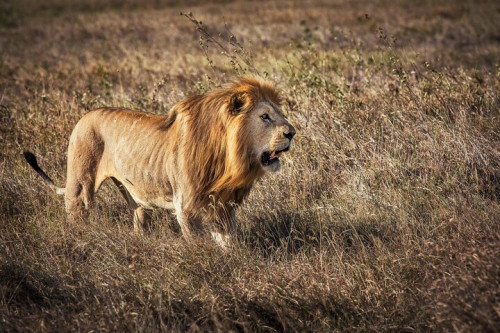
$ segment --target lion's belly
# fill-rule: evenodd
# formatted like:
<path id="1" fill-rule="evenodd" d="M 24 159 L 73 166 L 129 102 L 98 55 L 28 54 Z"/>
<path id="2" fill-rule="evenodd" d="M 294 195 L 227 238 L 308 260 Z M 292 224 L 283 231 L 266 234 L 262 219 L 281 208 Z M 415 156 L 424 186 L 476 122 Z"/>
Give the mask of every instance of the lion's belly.
<path id="1" fill-rule="evenodd" d="M 125 186 L 136 203 L 147 209 L 156 208 L 173 209 L 172 198 L 173 192 L 165 165 L 167 164 L 158 152 L 150 149 L 146 144 L 141 144 L 140 140 L 136 142 L 126 145 L 127 150 L 117 149 L 112 152 L 110 156 L 114 176 Z"/>
<path id="2" fill-rule="evenodd" d="M 148 209 L 156 208 L 173 209 L 173 192 L 170 183 L 166 177 L 154 177 L 147 172 L 139 174 L 129 173 L 125 172 L 118 173 L 114 175 L 125 187 L 137 204 Z"/>
<path id="3" fill-rule="evenodd" d="M 135 165 L 127 162 L 126 167 L 118 167 L 115 163 L 115 166 L 110 174 L 110 176 L 115 178 L 120 181 L 130 194 L 136 203 L 141 206 L 149 209 L 156 208 L 173 209 L 173 194 L 172 187 L 166 174 L 149 169 L 148 166 L 143 164 L 144 169 L 137 169 L 131 166 Z"/>
<path id="4" fill-rule="evenodd" d="M 158 208 L 169 209 L 171 210 L 175 208 L 174 207 L 171 197 L 167 196 L 149 197 L 147 198 L 130 193 L 135 202 L 141 206 L 148 209 Z"/>
<path id="5" fill-rule="evenodd" d="M 141 206 L 148 209 L 158 208 L 169 209 L 173 209 L 172 198 L 173 198 L 171 186 L 165 179 L 155 181 L 151 179 L 140 179 L 131 177 L 125 179 L 125 181 L 120 180 L 127 190 L 134 201 Z M 120 177 L 115 177 L 119 179 Z"/>
<path id="6" fill-rule="evenodd" d="M 156 175 L 145 170 L 138 173 L 128 170 L 120 169 L 116 170 L 110 175 L 120 181 L 130 194 L 136 203 L 145 208 L 151 209 L 156 208 L 173 209 L 173 192 L 168 178 L 163 175 Z"/>

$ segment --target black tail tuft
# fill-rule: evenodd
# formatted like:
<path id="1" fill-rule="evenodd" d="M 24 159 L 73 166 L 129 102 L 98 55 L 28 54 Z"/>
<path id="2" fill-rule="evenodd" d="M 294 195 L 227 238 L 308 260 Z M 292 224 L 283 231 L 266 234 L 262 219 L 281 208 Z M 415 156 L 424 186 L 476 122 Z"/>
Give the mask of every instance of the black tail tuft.
<path id="1" fill-rule="evenodd" d="M 23 154 L 26 160 L 31 167 L 47 182 L 52 186 L 56 186 L 52 180 L 40 167 L 37 162 L 36 156 L 32 153 L 28 151 L 24 151 Z"/>
<path id="2" fill-rule="evenodd" d="M 32 153 L 28 151 L 24 151 L 23 154 L 24 157 L 28 163 L 29 164 L 37 171 L 41 170 L 37 162 L 36 156 Z"/>

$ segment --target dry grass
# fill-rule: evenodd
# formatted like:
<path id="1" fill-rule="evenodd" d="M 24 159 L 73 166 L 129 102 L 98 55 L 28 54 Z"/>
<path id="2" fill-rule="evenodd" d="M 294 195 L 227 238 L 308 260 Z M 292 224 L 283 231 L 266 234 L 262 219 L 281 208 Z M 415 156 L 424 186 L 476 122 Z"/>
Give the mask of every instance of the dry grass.
<path id="1" fill-rule="evenodd" d="M 25 0 L 2 6 L 0 34 L 0 331 L 229 331 L 425 331 L 492 332 L 500 330 L 500 90 L 499 35 L 500 8 L 497 1 L 383 1 L 227 2 L 179 7 L 160 1 L 85 1 L 76 7 L 62 0 L 39 2 Z M 134 236 L 125 204 L 112 186 L 104 187 L 86 224 L 67 224 L 62 199 L 50 193 L 21 158 L 22 149 L 35 150 L 46 170 L 60 184 L 64 183 L 66 145 L 71 129 L 82 115 L 94 107 L 117 105 L 166 113 L 173 104 L 189 94 L 203 92 L 234 75 L 234 64 L 211 43 L 206 53 L 213 62 L 214 71 L 199 46 L 196 28 L 179 11 L 192 11 L 214 37 L 226 32 L 223 19 L 245 49 L 253 54 L 254 67 L 277 82 L 286 99 L 285 111 L 299 132 L 293 151 L 286 158 L 282 173 L 262 179 L 239 211 L 239 243 L 231 253 L 223 253 L 210 242 L 184 243 L 171 213 L 156 211 L 152 235 Z"/>

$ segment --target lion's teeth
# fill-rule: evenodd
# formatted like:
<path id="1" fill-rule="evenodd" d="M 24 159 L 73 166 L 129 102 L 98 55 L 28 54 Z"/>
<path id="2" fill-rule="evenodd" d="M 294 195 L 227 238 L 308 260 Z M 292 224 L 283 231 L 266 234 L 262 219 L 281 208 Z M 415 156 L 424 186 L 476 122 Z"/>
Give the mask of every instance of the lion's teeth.
<path id="1" fill-rule="evenodd" d="M 276 157 L 276 153 L 273 151 L 270 156 L 270 159 L 272 159 Z"/>

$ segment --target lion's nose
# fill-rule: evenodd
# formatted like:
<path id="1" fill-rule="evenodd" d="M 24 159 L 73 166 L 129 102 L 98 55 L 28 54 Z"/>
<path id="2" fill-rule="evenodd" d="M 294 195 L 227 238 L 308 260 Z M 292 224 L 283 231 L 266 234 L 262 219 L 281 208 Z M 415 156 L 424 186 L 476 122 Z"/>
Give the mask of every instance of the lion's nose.
<path id="1" fill-rule="evenodd" d="M 289 128 L 288 126 L 288 131 L 283 133 L 284 136 L 290 140 L 292 140 L 293 136 L 297 133 L 296 132 L 294 128 L 290 126 Z"/>

